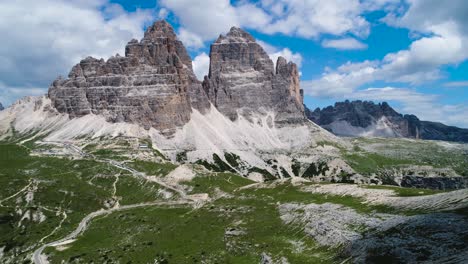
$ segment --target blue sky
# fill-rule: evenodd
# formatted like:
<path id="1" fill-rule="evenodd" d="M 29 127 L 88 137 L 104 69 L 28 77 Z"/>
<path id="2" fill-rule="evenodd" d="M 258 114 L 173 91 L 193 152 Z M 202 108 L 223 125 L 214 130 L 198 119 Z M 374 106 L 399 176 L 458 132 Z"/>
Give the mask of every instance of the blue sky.
<path id="1" fill-rule="evenodd" d="M 196 73 L 200 77 L 207 72 L 210 43 L 232 26 L 239 26 L 250 32 L 261 44 L 273 59 L 281 55 L 299 64 L 301 75 L 301 85 L 305 92 L 305 103 L 310 108 L 323 107 L 345 99 L 387 101 L 400 112 L 415 114 L 424 120 L 438 121 L 468 128 L 468 1 L 460 0 L 441 1 L 431 0 L 311 0 L 307 1 L 289 0 L 202 0 L 198 1 L 186 0 L 23 0 L 19 1 L 1 1 L 0 6 L 0 34 L 6 38 L 0 50 L 0 101 L 7 105 L 25 95 L 37 95 L 46 93 L 48 85 L 59 75 L 67 75 L 71 66 L 88 55 L 106 58 L 117 53 L 123 54 L 126 42 L 132 38 L 141 38 L 145 28 L 158 19 L 165 18 L 173 25 L 179 37 L 187 47 L 193 59 Z"/>

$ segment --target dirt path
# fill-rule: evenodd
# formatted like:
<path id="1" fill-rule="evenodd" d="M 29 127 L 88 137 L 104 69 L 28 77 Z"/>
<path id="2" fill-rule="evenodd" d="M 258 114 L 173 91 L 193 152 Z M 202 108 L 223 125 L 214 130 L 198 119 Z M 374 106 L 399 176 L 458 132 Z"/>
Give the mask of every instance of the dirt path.
<path id="1" fill-rule="evenodd" d="M 85 231 L 89 224 L 93 219 L 97 217 L 115 212 L 137 208 L 152 206 L 159 206 L 182 205 L 186 205 L 192 203 L 191 201 L 171 201 L 167 202 L 156 202 L 142 203 L 130 205 L 126 205 L 116 208 L 106 209 L 108 210 L 103 209 L 93 212 L 84 217 L 79 224 L 75 230 L 74 230 L 68 235 L 60 239 L 43 245 L 33 252 L 33 262 L 36 264 L 44 264 L 48 263 L 46 259 L 42 254 L 43 250 L 48 247 L 53 247 L 67 244 L 72 243 L 75 238 L 79 235 Z"/>
<path id="2" fill-rule="evenodd" d="M 27 185 L 17 192 L 13 194 L 8 197 L 4 198 L 5 199 L 0 200 L 0 206 L 4 206 L 3 205 L 2 203 L 8 200 L 13 198 L 29 189 L 30 186 L 35 183 L 35 181 L 34 179 L 30 179 L 28 185 Z"/>
<path id="3" fill-rule="evenodd" d="M 197 199 L 190 196 L 183 190 L 167 184 L 156 177 L 147 176 L 143 173 L 139 172 L 134 169 L 129 167 L 122 163 L 112 160 L 107 159 L 105 160 L 96 159 L 96 161 L 107 163 L 117 168 L 130 172 L 134 176 L 143 178 L 148 181 L 155 182 L 163 187 L 179 194 L 181 199 L 177 201 L 137 203 L 137 204 L 120 206 L 118 203 L 113 207 L 109 209 L 101 209 L 91 213 L 82 219 L 76 229 L 71 232 L 70 234 L 65 237 L 55 241 L 47 243 L 35 250 L 33 254 L 32 259 L 35 264 L 43 264 L 48 263 L 47 258 L 42 253 L 45 248 L 50 247 L 54 247 L 72 243 L 77 236 L 84 232 L 91 221 L 95 218 L 104 215 L 119 211 L 150 206 L 179 205 L 195 205 L 199 202 Z M 62 143 L 64 147 L 74 152 L 83 157 L 91 157 L 93 156 L 83 151 L 70 143 Z M 116 176 L 116 179 L 113 184 L 113 198 L 116 194 L 116 185 L 120 176 Z M 13 197 L 27 189 L 31 183 L 12 196 Z M 54 230 L 49 236 L 57 231 L 61 226 L 62 221 Z M 59 144 L 61 142 L 53 142 Z M 46 237 L 41 240 L 42 242 Z M 10 197 L 5 199 L 10 199 Z"/>

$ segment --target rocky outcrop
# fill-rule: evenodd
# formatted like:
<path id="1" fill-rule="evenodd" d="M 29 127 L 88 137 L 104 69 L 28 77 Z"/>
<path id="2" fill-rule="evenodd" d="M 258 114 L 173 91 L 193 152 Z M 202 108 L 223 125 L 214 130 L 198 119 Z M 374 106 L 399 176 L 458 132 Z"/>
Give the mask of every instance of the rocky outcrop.
<path id="1" fill-rule="evenodd" d="M 210 106 L 208 99 L 204 93 L 201 84 L 196 78 L 193 72 L 191 59 L 181 41 L 177 40 L 173 28 L 165 21 L 159 21 L 147 29 L 142 40 L 132 40 L 127 44 L 124 57 L 117 55 L 106 60 L 89 57 L 83 60 L 72 69 L 67 79 L 59 78 L 53 82 L 49 90 L 49 95 L 55 108 L 62 113 L 68 113 L 71 118 L 92 114 L 101 115 L 111 122 L 123 122 L 136 123 L 143 126 L 147 129 L 153 127 L 159 130 L 171 132 L 175 128 L 188 122 L 192 111 L 192 107 L 202 112 L 206 111 Z"/>
<path id="2" fill-rule="evenodd" d="M 0 102 L 0 111 L 4 110 L 4 108 L 2 104 Z"/>
<path id="3" fill-rule="evenodd" d="M 203 86 L 211 101 L 221 113 L 233 120 L 237 119 L 239 114 L 248 118 L 255 113 L 266 113 L 271 111 L 276 113 L 275 122 L 280 123 L 296 123 L 305 121 L 302 92 L 299 86 L 299 77 L 297 66 L 281 57 L 278 59 L 275 70 L 273 63 L 267 54 L 251 35 L 237 27 L 233 27 L 225 36 L 221 35 L 211 46 L 209 75 L 203 80 Z"/>
<path id="4" fill-rule="evenodd" d="M 352 136 L 373 136 L 414 138 L 421 139 L 468 142 L 468 129 L 464 129 L 433 122 L 422 121 L 413 115 L 403 115 L 395 111 L 389 104 L 385 102 L 377 104 L 369 101 L 351 101 L 346 100 L 345 102 L 338 102 L 333 106 L 329 106 L 322 109 L 318 108 L 313 111 L 306 109 L 306 115 L 312 121 L 337 135 Z"/>
<path id="5" fill-rule="evenodd" d="M 428 177 L 411 175 L 403 176 L 401 181 L 400 186 L 404 187 L 419 188 L 433 189 L 440 190 L 444 190 L 463 189 L 468 187 L 468 179 L 460 176 L 456 177 Z"/>
<path id="6" fill-rule="evenodd" d="M 422 139 L 435 140 L 453 141 L 458 142 L 468 142 L 468 129 L 459 128 L 454 126 L 448 126 L 441 123 L 436 122 L 424 121 L 420 121 L 417 117 L 413 115 L 408 116 L 404 116 L 410 121 L 410 126 L 414 127 L 418 134 L 414 134 Z"/>

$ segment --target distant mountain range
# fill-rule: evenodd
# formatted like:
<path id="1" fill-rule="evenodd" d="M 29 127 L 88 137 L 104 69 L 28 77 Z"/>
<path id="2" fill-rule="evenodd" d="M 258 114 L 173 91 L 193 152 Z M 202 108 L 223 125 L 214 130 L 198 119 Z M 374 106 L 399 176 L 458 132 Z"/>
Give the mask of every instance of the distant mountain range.
<path id="1" fill-rule="evenodd" d="M 468 129 L 445 125 L 437 122 L 423 121 L 414 115 L 403 115 L 394 110 L 389 104 L 385 102 L 377 104 L 371 101 L 346 101 L 342 102 L 338 102 L 333 106 L 329 106 L 322 109 L 318 108 L 313 111 L 306 109 L 306 115 L 312 121 L 333 133 L 337 135 L 346 136 L 368 136 L 391 137 L 400 137 L 433 140 L 440 140 L 462 142 L 468 142 Z"/>

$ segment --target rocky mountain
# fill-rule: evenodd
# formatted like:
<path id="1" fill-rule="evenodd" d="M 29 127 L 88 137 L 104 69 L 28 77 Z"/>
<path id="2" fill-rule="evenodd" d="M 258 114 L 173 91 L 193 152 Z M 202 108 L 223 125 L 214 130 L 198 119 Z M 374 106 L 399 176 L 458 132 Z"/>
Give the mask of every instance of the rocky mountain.
<path id="1" fill-rule="evenodd" d="M 264 113 L 271 111 L 278 113 L 277 122 L 295 123 L 304 121 L 303 95 L 299 85 L 299 77 L 297 66 L 281 57 L 277 59 L 276 70 L 268 55 L 250 34 L 237 27 L 232 27 L 226 36 L 221 35 L 211 46 L 209 75 L 203 80 L 203 86 L 210 99 L 220 112 L 227 116 L 232 120 L 236 120 L 239 114 L 246 116 L 254 112 Z"/>
<path id="2" fill-rule="evenodd" d="M 2 104 L 0 102 L 0 111 L 4 110 L 4 108 Z"/>
<path id="3" fill-rule="evenodd" d="M 403 115 L 397 112 L 386 102 L 376 104 L 369 101 L 346 101 L 342 102 L 338 102 L 333 106 L 329 106 L 322 109 L 318 108 L 313 111 L 306 109 L 306 114 L 309 119 L 328 130 L 337 135 L 350 136 L 373 136 L 414 138 L 418 139 L 437 140 L 464 142 L 468 142 L 468 129 L 464 129 L 435 122 L 422 121 L 414 115 Z"/>
<path id="4" fill-rule="evenodd" d="M 233 27 L 226 36 L 222 36 L 211 46 L 210 59 L 210 72 L 202 84 L 194 75 L 191 59 L 182 43 L 177 38 L 171 25 L 164 21 L 159 21 L 147 29 L 141 41 L 132 40 L 127 44 L 124 57 L 117 55 L 106 60 L 88 57 L 73 67 L 67 79 L 59 78 L 53 82 L 49 90 L 49 96 L 54 107 L 61 113 L 67 113 L 72 118 L 93 114 L 104 116 L 108 122 L 126 122 L 139 124 L 147 129 L 151 127 L 169 134 L 173 133 L 175 129 L 188 123 L 191 118 L 192 108 L 204 114 L 210 109 L 210 101 L 222 114 L 236 121 L 238 112 L 247 117 L 254 112 L 266 113 L 272 111 L 278 114 L 277 122 L 305 122 L 305 118 L 297 68 L 295 64 L 289 63 L 283 58 L 279 58 L 275 70 L 272 62 L 260 45 L 256 43 L 252 36 L 239 28 Z"/>
<path id="5" fill-rule="evenodd" d="M 116 55 L 106 60 L 88 57 L 74 67 L 67 78 L 59 78 L 53 82 L 46 97 L 25 98 L 12 105 L 8 112 L 0 116 L 0 135 L 6 137 L 14 131 L 23 134 L 31 133 L 43 135 L 43 141 L 66 141 L 79 139 L 112 138 L 123 136 L 133 138 L 144 138 L 151 141 L 151 145 L 172 161 L 181 160 L 189 162 L 225 162 L 236 156 L 236 171 L 244 175 L 251 173 L 253 168 L 267 170 L 276 177 L 285 177 L 294 174 L 290 169 L 279 169 L 300 161 L 306 164 L 324 159 L 334 160 L 338 157 L 330 151 L 312 147 L 321 142 L 339 142 L 338 138 L 307 119 L 304 112 L 302 91 L 299 86 L 299 77 L 297 66 L 281 57 L 277 59 L 276 68 L 268 55 L 250 34 L 234 26 L 226 35 L 222 35 L 211 45 L 209 73 L 202 82 L 197 80 L 192 69 L 192 61 L 183 45 L 177 38 L 172 27 L 166 21 L 159 21 L 147 29 L 142 40 L 132 40 L 126 45 L 125 56 Z M 350 170 L 343 162 L 335 161 L 333 166 Z"/>
<path id="6" fill-rule="evenodd" d="M 201 83 L 197 80 L 193 72 L 191 59 L 182 43 L 177 39 L 173 29 L 166 21 L 159 21 L 147 29 L 141 41 L 133 39 L 127 44 L 124 57 L 117 55 L 106 60 L 89 57 L 83 60 L 72 69 L 67 79 L 59 78 L 53 82 L 49 90 L 49 96 L 55 108 L 62 113 L 68 113 L 72 118 L 92 114 L 101 115 L 111 122 L 125 122 L 136 123 L 143 126 L 147 129 L 153 127 L 159 130 L 170 130 L 188 123 L 193 108 L 203 112 L 210 108 L 210 104 L 202 89 Z"/>

